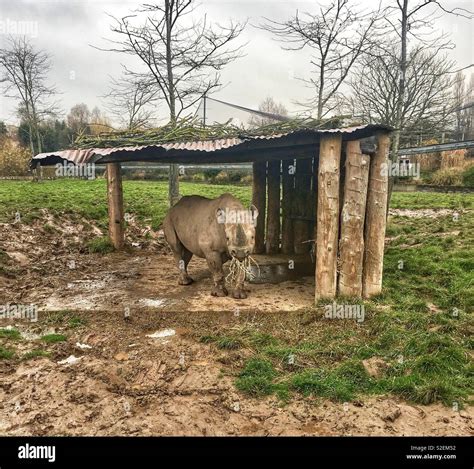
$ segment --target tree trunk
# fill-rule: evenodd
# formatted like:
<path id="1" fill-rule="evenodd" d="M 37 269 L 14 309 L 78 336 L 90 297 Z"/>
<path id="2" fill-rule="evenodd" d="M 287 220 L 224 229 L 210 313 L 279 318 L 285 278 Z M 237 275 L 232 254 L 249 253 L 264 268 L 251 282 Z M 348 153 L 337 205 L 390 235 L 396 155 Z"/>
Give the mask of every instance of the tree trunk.
<path id="1" fill-rule="evenodd" d="M 276 160 L 272 161 L 268 161 L 267 181 L 268 191 L 267 229 L 266 246 L 266 250 L 267 254 L 274 254 L 279 252 L 280 232 L 280 160 Z"/>
<path id="2" fill-rule="evenodd" d="M 321 138 L 320 147 L 318 181 L 317 231 L 316 248 L 316 282 L 315 297 L 316 301 L 322 298 L 335 298 L 337 288 L 337 262 L 339 219 L 339 186 L 341 147 L 342 139 L 340 134 L 333 136 L 325 136 Z"/>
<path id="3" fill-rule="evenodd" d="M 38 117 L 35 106 L 33 102 L 33 98 L 31 104 L 32 115 L 33 125 L 34 128 L 37 145 L 37 152 L 40 153 L 42 152 L 41 135 L 40 137 Z"/>
<path id="4" fill-rule="evenodd" d="M 348 141 L 346 148 L 345 176 L 343 196 L 343 205 L 341 213 L 341 232 L 339 246 L 340 271 L 339 276 L 339 294 L 351 297 L 362 297 L 362 280 L 364 249 L 364 228 L 370 159 L 368 155 L 362 155 L 360 147 L 360 141 Z"/>
<path id="5" fill-rule="evenodd" d="M 398 89 L 399 87 L 399 92 L 397 97 L 395 123 L 394 125 L 395 129 L 393 139 L 392 150 L 390 154 L 390 161 L 399 163 L 398 154 L 400 146 L 400 141 L 401 133 L 404 122 L 403 109 L 405 101 L 406 87 L 407 55 L 407 44 L 408 22 L 409 17 L 408 8 L 408 4 L 409 0 L 403 0 L 403 4 L 399 6 L 402 15 L 401 20 L 401 52 L 399 73 L 400 73 Z M 393 177 L 389 177 L 388 192 L 386 216 L 388 216 L 388 210 L 395 181 Z"/>
<path id="6" fill-rule="evenodd" d="M 253 176 L 252 199 L 252 203 L 257 209 L 259 213 L 257 218 L 257 222 L 255 236 L 255 247 L 254 252 L 257 254 L 261 254 L 265 252 L 265 231 L 266 209 L 266 161 L 261 162 L 253 162 Z"/>
<path id="7" fill-rule="evenodd" d="M 171 6 L 169 0 L 165 0 L 165 11 L 166 33 L 166 52 L 167 74 L 168 93 L 169 99 L 170 122 L 174 125 L 176 125 L 176 99 L 173 68 L 172 57 L 172 32 L 173 22 Z M 172 164 L 169 169 L 169 205 L 171 207 L 177 203 L 179 199 L 179 169 L 178 165 Z"/>
<path id="8" fill-rule="evenodd" d="M 383 167 L 388 164 L 388 158 L 390 139 L 388 135 L 380 133 L 377 136 L 377 150 L 375 155 L 371 158 L 368 187 L 365 230 L 365 245 L 363 279 L 363 294 L 366 299 L 381 292 L 382 288 L 383 259 L 384 253 L 384 243 L 386 224 L 386 214 L 388 198 L 387 190 L 388 188 L 388 180 L 386 168 Z"/>
<path id="9" fill-rule="evenodd" d="M 30 122 L 28 122 L 29 138 L 30 147 L 33 158 L 36 154 L 35 149 L 33 137 L 33 129 Z"/>

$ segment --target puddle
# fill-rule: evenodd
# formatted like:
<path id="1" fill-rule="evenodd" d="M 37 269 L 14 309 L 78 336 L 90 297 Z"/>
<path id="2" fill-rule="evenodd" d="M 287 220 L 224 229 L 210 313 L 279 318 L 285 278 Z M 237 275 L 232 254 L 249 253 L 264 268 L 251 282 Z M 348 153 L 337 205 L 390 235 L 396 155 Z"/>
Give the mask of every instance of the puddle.
<path id="1" fill-rule="evenodd" d="M 164 338 L 168 337 L 173 336 L 176 334 L 176 331 L 172 329 L 163 329 L 165 330 L 161 330 L 149 335 L 147 335 L 147 337 L 154 338 Z"/>
<path id="2" fill-rule="evenodd" d="M 315 266 L 312 262 L 295 262 L 291 269 L 289 262 L 283 262 L 281 263 L 277 263 L 266 265 L 262 265 L 259 267 L 252 265 L 251 270 L 254 278 L 248 281 L 249 283 L 258 284 L 262 284 L 267 283 L 276 284 L 288 281 L 300 280 L 303 277 L 309 277 L 314 276 Z"/>
<path id="3" fill-rule="evenodd" d="M 139 304 L 142 306 L 151 307 L 162 307 L 166 303 L 166 299 L 153 299 L 145 298 L 139 300 Z"/>
<path id="4" fill-rule="evenodd" d="M 45 302 L 44 308 L 45 311 L 51 311 L 67 309 L 87 310 L 91 310 L 97 308 L 98 301 L 100 297 L 98 295 L 96 302 L 94 297 L 88 298 L 60 298 L 52 296 Z"/>
<path id="5" fill-rule="evenodd" d="M 58 364 L 65 365 L 72 365 L 80 361 L 83 357 L 76 357 L 73 355 L 72 355 L 67 358 L 58 362 Z"/>
<path id="6" fill-rule="evenodd" d="M 394 216 L 406 217 L 411 218 L 434 218 L 450 216 L 459 216 L 459 211 L 452 209 L 389 209 L 389 215 Z"/>

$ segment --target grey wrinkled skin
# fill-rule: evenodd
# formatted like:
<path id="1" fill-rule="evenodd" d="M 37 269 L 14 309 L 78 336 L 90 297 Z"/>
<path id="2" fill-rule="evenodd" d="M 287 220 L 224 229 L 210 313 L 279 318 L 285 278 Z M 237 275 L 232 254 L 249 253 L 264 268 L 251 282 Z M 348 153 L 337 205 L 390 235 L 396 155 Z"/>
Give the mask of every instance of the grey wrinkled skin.
<path id="1" fill-rule="evenodd" d="M 211 296 L 226 296 L 228 292 L 224 284 L 223 264 L 234 257 L 241 261 L 254 251 L 255 239 L 255 226 L 251 223 L 222 223 L 222 215 L 226 210 L 241 211 L 249 211 L 243 207 L 240 201 L 230 194 L 224 194 L 214 200 L 199 196 L 188 196 L 181 198 L 179 202 L 170 209 L 163 222 L 164 235 L 173 252 L 179 271 L 179 285 L 190 285 L 193 281 L 187 271 L 187 267 L 193 255 L 206 259 L 213 278 L 213 287 L 211 291 Z M 247 298 L 244 288 L 244 279 L 240 275 L 231 294 L 235 298 Z M 256 208 L 251 208 L 255 221 L 258 214 Z"/>

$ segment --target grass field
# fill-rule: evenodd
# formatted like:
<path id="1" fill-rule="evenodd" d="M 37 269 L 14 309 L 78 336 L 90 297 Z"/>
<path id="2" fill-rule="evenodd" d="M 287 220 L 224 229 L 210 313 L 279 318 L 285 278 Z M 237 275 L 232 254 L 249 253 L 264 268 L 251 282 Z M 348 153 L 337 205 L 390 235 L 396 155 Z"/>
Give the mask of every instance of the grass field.
<path id="1" fill-rule="evenodd" d="M 18 211 L 27 221 L 39 216 L 41 208 L 46 208 L 53 214 L 67 214 L 73 216 L 79 216 L 95 221 L 102 226 L 107 226 L 106 184 L 104 179 L 90 181 L 62 179 L 37 183 L 26 181 L 0 181 L 0 222 L 11 222 Z M 124 199 L 125 211 L 135 215 L 141 220 L 151 222 L 153 228 L 157 229 L 166 213 L 167 207 L 167 183 L 159 181 L 124 181 Z M 426 208 L 448 208 L 461 210 L 474 207 L 474 196 L 462 194 L 408 193 L 395 193 L 390 207 L 419 209 Z M 241 199 L 244 204 L 249 204 L 251 197 L 251 190 L 250 186 L 209 185 L 197 183 L 182 182 L 179 187 L 182 195 L 202 195 L 213 198 L 227 191 Z"/>
<path id="2" fill-rule="evenodd" d="M 235 379 L 238 389 L 255 397 L 275 393 L 285 400 L 295 393 L 348 401 L 360 394 L 394 394 L 418 403 L 441 401 L 448 405 L 466 402 L 472 394 L 474 371 L 472 363 L 474 325 L 472 319 L 474 303 L 474 194 L 395 193 L 390 207 L 416 210 L 446 208 L 459 210 L 460 216 L 456 220 L 451 214 L 435 218 L 392 217 L 387 229 L 388 239 L 385 258 L 383 295 L 363 304 L 367 315 L 363 324 L 323 320 L 313 311 L 308 311 L 309 321 L 318 321 L 319 327 L 312 327 L 310 333 L 303 328 L 264 332 L 243 328 L 201 336 L 200 340 L 222 350 L 244 349 L 252 352 Z M 28 223 L 39 217 L 42 207 L 57 216 L 82 217 L 104 227 L 107 223 L 107 214 L 105 181 L 74 181 L 58 180 L 41 183 L 0 181 L 0 222 L 12 222 L 16 212 L 20 212 L 23 222 Z M 125 210 L 156 229 L 166 213 L 167 184 L 162 182 L 124 181 Z M 213 197 L 229 191 L 247 204 L 250 199 L 250 188 L 181 183 L 182 195 L 197 194 Z M 362 362 L 375 356 L 386 364 L 381 376 L 373 377 L 368 374 Z M 8 350 L 0 350 L 0 358 L 8 358 Z"/>
<path id="3" fill-rule="evenodd" d="M 35 183 L 28 181 L 0 181 L 0 222 L 6 222 L 14 220 L 16 211 L 20 213 L 25 222 L 40 216 L 40 208 L 46 208 L 52 213 L 57 215 L 66 214 L 72 217 L 78 216 L 95 221 L 99 226 L 107 227 L 107 219 L 106 183 L 103 179 L 90 181 L 80 180 L 70 181 L 64 179 Z M 139 181 L 124 181 L 124 208 L 126 213 L 134 214 L 139 220 L 149 222 L 154 230 L 159 227 L 166 213 L 168 196 L 167 182 Z M 209 197 L 215 197 L 225 192 L 229 192 L 238 197 L 245 203 L 249 203 L 251 195 L 249 187 L 227 186 L 223 185 L 213 186 L 197 183 L 181 183 L 180 190 L 182 195 L 203 195 Z"/>

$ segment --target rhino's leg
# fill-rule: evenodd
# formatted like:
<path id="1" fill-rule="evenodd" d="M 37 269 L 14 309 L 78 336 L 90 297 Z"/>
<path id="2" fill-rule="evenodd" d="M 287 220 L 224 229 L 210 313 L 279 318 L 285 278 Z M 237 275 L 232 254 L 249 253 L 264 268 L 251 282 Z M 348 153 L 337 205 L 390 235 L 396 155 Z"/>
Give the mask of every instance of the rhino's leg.
<path id="1" fill-rule="evenodd" d="M 207 263 L 212 275 L 213 281 L 213 287 L 211 291 L 211 295 L 220 297 L 227 296 L 228 292 L 224 284 L 224 274 L 222 265 L 222 258 L 220 253 L 216 252 L 211 252 L 206 254 L 206 259 Z"/>
<path id="2" fill-rule="evenodd" d="M 178 264 L 178 268 L 180 272 L 179 285 L 187 285 L 192 284 L 194 280 L 189 276 L 187 271 L 187 267 L 193 255 L 192 253 L 183 246 L 181 253 L 179 253 L 179 256 L 175 255 L 175 259 L 177 260 Z"/>
<path id="3" fill-rule="evenodd" d="M 247 295 L 244 288 L 245 274 L 245 272 L 241 271 L 239 271 L 237 275 L 238 275 L 235 286 L 232 292 L 232 297 L 238 299 L 243 299 L 247 298 Z"/>
<path id="4" fill-rule="evenodd" d="M 174 257 L 179 271 L 179 278 L 178 285 L 188 285 L 192 283 L 193 279 L 188 275 L 187 271 L 187 267 L 191 259 L 193 254 L 185 248 L 183 244 L 180 241 L 174 229 L 169 220 L 165 219 L 163 226 L 165 237 L 173 252 Z"/>

